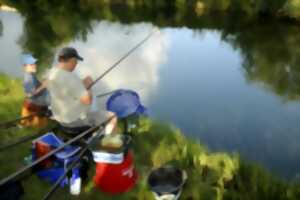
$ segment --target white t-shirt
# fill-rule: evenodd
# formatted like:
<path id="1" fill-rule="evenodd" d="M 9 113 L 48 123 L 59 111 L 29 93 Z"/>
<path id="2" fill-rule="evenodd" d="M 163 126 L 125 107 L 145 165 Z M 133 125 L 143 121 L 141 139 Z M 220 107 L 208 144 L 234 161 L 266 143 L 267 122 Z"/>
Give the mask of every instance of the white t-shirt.
<path id="1" fill-rule="evenodd" d="M 53 114 L 54 118 L 58 121 L 62 123 L 71 123 L 79 120 L 83 120 L 87 118 L 87 116 L 89 109 L 89 105 L 85 105 L 80 102 L 81 97 L 88 94 L 87 90 L 84 86 L 82 81 L 75 73 L 67 71 L 61 68 L 57 67 L 53 67 L 49 72 L 48 77 L 48 88 L 51 98 L 51 107 Z"/>

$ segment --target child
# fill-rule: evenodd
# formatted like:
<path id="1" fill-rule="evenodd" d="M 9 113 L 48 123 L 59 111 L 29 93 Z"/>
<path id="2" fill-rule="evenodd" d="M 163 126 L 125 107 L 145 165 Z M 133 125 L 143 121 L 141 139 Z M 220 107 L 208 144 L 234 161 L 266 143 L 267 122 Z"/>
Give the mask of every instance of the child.
<path id="1" fill-rule="evenodd" d="M 30 54 L 24 54 L 22 59 L 24 70 L 24 80 L 23 85 L 25 93 L 25 98 L 22 109 L 22 114 L 21 112 L 22 117 L 32 116 L 21 121 L 21 125 L 25 126 L 36 127 L 43 127 L 47 125 L 48 119 L 45 114 L 48 110 L 49 100 L 49 96 L 48 92 L 43 84 L 37 79 L 36 75 L 37 69 L 37 64 L 36 66 L 37 59 Z"/>

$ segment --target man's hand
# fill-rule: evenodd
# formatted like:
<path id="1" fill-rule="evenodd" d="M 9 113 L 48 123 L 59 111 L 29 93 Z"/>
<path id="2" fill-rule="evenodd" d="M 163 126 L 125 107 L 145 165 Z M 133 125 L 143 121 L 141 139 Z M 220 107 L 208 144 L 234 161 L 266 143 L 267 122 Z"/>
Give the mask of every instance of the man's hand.
<path id="1" fill-rule="evenodd" d="M 80 101 L 82 104 L 87 105 L 91 105 L 92 103 L 92 94 L 89 90 L 88 93 L 86 95 L 82 96 L 81 95 Z"/>
<path id="2" fill-rule="evenodd" d="M 80 98 L 81 103 L 87 105 L 91 105 L 92 103 L 92 94 L 90 88 L 93 83 L 93 81 L 91 77 L 89 76 L 87 76 L 87 77 L 83 79 L 83 83 L 86 89 L 88 89 L 88 93 Z"/>
<path id="3" fill-rule="evenodd" d="M 89 76 L 87 76 L 87 77 L 83 79 L 83 83 L 86 89 L 90 88 L 90 87 L 93 83 L 93 81 L 91 77 Z"/>

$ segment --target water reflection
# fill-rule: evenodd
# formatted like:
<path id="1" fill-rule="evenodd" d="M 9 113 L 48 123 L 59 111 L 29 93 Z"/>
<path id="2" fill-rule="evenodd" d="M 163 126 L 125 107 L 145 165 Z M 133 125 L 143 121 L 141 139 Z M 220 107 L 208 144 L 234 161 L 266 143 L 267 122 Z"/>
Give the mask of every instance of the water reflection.
<path id="1" fill-rule="evenodd" d="M 119 87 L 139 90 L 157 118 L 173 122 L 187 133 L 198 138 L 214 150 L 238 151 L 248 158 L 257 160 L 284 175 L 291 176 L 299 172 L 300 160 L 300 148 L 297 144 L 300 128 L 298 121 L 300 117 L 300 106 L 297 101 L 291 102 L 286 100 L 298 100 L 300 90 L 299 81 L 299 48 L 300 44 L 299 27 L 288 23 L 266 19 L 265 21 L 244 17 L 218 15 L 197 17 L 185 12 L 179 14 L 170 12 L 164 15 L 159 15 L 151 9 L 133 9 L 129 12 L 99 5 L 97 1 L 89 1 L 89 4 L 83 5 L 66 2 L 53 5 L 50 1 L 41 1 L 30 4 L 24 2 L 15 4 L 24 18 L 24 31 L 22 32 L 22 18 L 17 14 L 9 14 L 1 12 L 1 20 L 4 26 L 3 35 L 0 39 L 0 47 L 9 47 L 9 51 L 3 48 L 0 55 L 1 67 L 5 65 L 5 72 L 12 74 L 20 73 L 18 57 L 22 51 L 31 51 L 43 61 L 44 67 L 49 67 L 52 63 L 56 49 L 66 45 L 73 45 L 84 55 L 85 61 L 80 64 L 81 73 L 91 73 L 94 77 L 100 74 L 149 33 L 154 26 L 161 26 L 162 33 L 155 36 L 106 77 L 97 87 L 97 91 L 108 91 Z M 65 13 L 71 13 L 65 17 Z"/>
<path id="2" fill-rule="evenodd" d="M 76 4 L 72 1 L 62 1 L 58 2 L 48 1 L 33 1 L 29 3 L 24 1 L 20 2 L 3 2 L 16 8 L 24 18 L 24 29 L 22 37 L 20 39 L 20 43 L 24 51 L 33 52 L 40 61 L 39 64 L 44 68 L 49 67 L 53 60 L 53 56 L 58 46 L 69 42 L 77 38 L 80 39 L 85 40 L 88 33 L 92 31 L 93 19 L 99 19 L 99 5 L 99 1 L 91 1 L 87 4 Z"/>
<path id="3" fill-rule="evenodd" d="M 79 63 L 78 71 L 81 76 L 89 74 L 95 79 L 116 62 L 138 43 L 153 31 L 154 26 L 150 24 L 123 25 L 119 23 L 114 23 L 103 21 L 94 27 L 93 34 L 87 36 L 87 40 L 83 42 L 79 40 L 68 44 L 77 48 L 84 57 L 84 62 Z M 134 52 L 116 68 L 107 75 L 100 83 L 96 84 L 94 89 L 95 93 L 100 93 L 105 91 L 109 91 L 120 88 L 134 89 L 140 93 L 144 102 L 148 100 L 149 96 L 155 91 L 159 81 L 159 69 L 162 63 L 166 61 L 167 55 L 167 50 L 168 39 L 163 32 L 157 32 L 145 43 Z"/>
<path id="4" fill-rule="evenodd" d="M 14 76 L 18 76 L 19 78 L 22 74 L 21 59 L 22 48 L 19 47 L 18 41 L 22 33 L 23 21 L 20 15 L 16 13 L 8 12 L 0 12 L 0 18 L 3 26 L 2 31 L 2 37 L 0 37 L 0 57 L 1 63 L 0 68 L 1 72 Z"/>
<path id="5" fill-rule="evenodd" d="M 133 7 L 127 12 L 123 11 L 130 8 L 117 5 L 106 5 L 97 0 L 94 0 L 80 4 L 75 4 L 71 1 L 67 1 L 56 3 L 50 1 L 36 2 L 23 2 L 7 3 L 17 8 L 20 13 L 24 16 L 24 29 L 22 37 L 20 37 L 19 42 L 22 46 L 23 50 L 32 52 L 41 60 L 40 64 L 44 67 L 49 67 L 53 60 L 53 56 L 58 47 L 64 44 L 67 44 L 74 40 L 86 41 L 88 36 L 93 30 L 99 20 L 106 19 L 112 21 L 120 21 L 124 23 L 128 23 L 150 21 L 156 25 L 164 27 L 180 27 L 185 26 L 191 28 L 196 31 L 200 31 L 204 29 L 217 30 L 222 33 L 222 40 L 229 42 L 232 46 L 241 50 L 244 60 L 243 65 L 245 69 L 246 75 L 250 81 L 259 81 L 263 83 L 272 90 L 286 99 L 297 99 L 299 95 L 300 89 L 297 83 L 299 78 L 296 65 L 300 63 L 296 55 L 300 52 L 297 47 L 299 43 L 299 26 L 279 21 L 275 21 L 266 17 L 262 20 L 245 16 L 217 14 L 197 17 L 196 13 L 178 9 L 171 5 L 163 4 L 159 6 L 163 14 L 159 15 L 155 14 L 155 7 L 147 6 L 142 9 L 138 7 Z M 67 17 L 64 13 L 68 13 Z"/>
<path id="6" fill-rule="evenodd" d="M 276 22 L 269 21 L 267 22 L 262 22 L 253 27 L 251 30 L 247 29 L 241 29 L 229 37 L 225 36 L 225 40 L 241 50 L 244 59 L 243 64 L 248 80 L 262 83 L 273 91 L 281 96 L 286 100 L 299 99 L 300 91 L 300 67 L 299 69 L 300 61 L 299 57 L 300 49 L 299 50 L 300 43 L 299 26 L 290 25 L 286 25 Z"/>
<path id="7" fill-rule="evenodd" d="M 231 45 L 222 41 L 222 34 L 218 32 L 204 31 L 196 33 L 192 30 L 186 29 L 171 29 L 167 32 L 170 39 L 169 61 L 162 69 L 160 76 L 161 81 L 157 97 L 153 101 L 151 107 L 158 118 L 163 119 L 170 119 L 178 126 L 191 136 L 197 136 L 212 149 L 219 150 L 239 151 L 244 157 L 262 162 L 271 169 L 286 176 L 291 176 L 299 171 L 299 157 L 300 149 L 296 142 L 299 135 L 300 127 L 298 121 L 300 114 L 300 103 L 282 103 L 281 98 L 254 84 L 249 84 L 243 75 L 243 52 L 233 49 Z"/>

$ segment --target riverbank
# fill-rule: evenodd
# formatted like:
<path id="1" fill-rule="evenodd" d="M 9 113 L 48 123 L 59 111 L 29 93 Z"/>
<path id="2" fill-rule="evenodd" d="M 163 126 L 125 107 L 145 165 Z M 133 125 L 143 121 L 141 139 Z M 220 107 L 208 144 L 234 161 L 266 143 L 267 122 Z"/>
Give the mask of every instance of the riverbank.
<path id="1" fill-rule="evenodd" d="M 298 185 L 281 180 L 256 164 L 247 162 L 239 158 L 238 154 L 230 154 L 223 152 L 211 152 L 199 142 L 185 137 L 183 133 L 172 125 L 160 123 L 146 118 L 141 119 L 130 119 L 131 122 L 137 124 L 137 128 L 132 129 L 133 142 L 132 147 L 134 154 L 136 167 L 139 173 L 139 180 L 137 185 L 131 192 L 115 197 L 109 196 L 102 193 L 94 188 L 92 180 L 94 169 L 93 167 L 90 171 L 89 181 L 83 185 L 82 192 L 78 199 L 94 199 L 98 198 L 109 199 L 139 199 L 149 200 L 153 199 L 150 191 L 146 184 L 146 178 L 151 169 L 169 163 L 173 164 L 187 171 L 189 177 L 186 185 L 185 185 L 181 199 L 184 200 L 192 199 L 197 200 L 201 199 L 214 200 L 240 199 L 247 200 L 258 199 L 287 200 L 295 200 L 300 198 L 300 189 Z M 13 80 L 3 75 L 0 75 L 0 93 L 2 97 L 0 101 L 0 117 L 1 121 L 18 116 L 23 96 L 21 84 L 20 80 Z M 30 154 L 30 142 L 9 150 L 1 152 L 0 157 L 0 177 L 2 178 L 15 171 L 22 165 L 24 157 Z M 49 190 L 50 184 L 40 181 L 35 175 L 26 178 L 23 182 L 25 189 L 25 194 L 24 199 L 29 200 L 41 199 L 44 194 Z M 4 144 L 21 136 L 37 131 L 33 129 L 21 129 L 16 128 L 8 130 L 1 130 L 1 144 Z M 59 189 L 54 196 L 57 200 L 69 198 L 68 188 L 63 189 Z"/>

